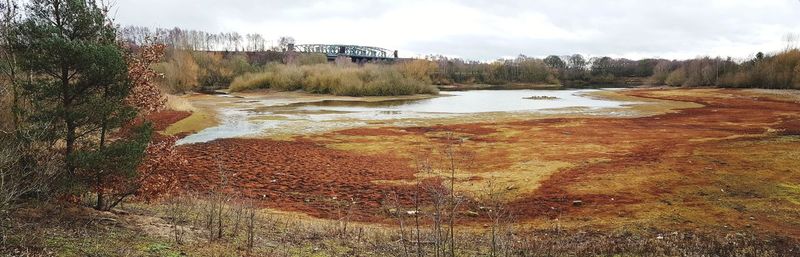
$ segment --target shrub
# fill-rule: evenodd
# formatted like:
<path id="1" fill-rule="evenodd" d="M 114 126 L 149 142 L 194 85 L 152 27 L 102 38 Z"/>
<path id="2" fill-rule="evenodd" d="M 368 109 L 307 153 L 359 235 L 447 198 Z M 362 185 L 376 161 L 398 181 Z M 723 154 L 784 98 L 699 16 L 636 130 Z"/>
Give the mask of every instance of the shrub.
<path id="1" fill-rule="evenodd" d="M 167 59 L 167 61 L 155 65 L 154 69 L 163 75 L 162 79 L 159 82 L 162 88 L 171 93 L 182 93 L 193 90 L 198 86 L 198 79 L 200 68 L 190 53 L 185 51 L 174 51 Z"/>
<path id="2" fill-rule="evenodd" d="M 437 72 L 438 69 L 437 64 L 431 61 L 427 60 L 416 59 L 418 60 L 407 61 L 409 62 L 403 62 L 397 65 L 397 70 L 401 73 L 406 77 L 416 79 L 425 82 L 429 84 L 432 83 L 431 79 L 431 75 Z"/>
<path id="3" fill-rule="evenodd" d="M 682 86 L 683 84 L 686 79 L 686 73 L 684 68 L 680 68 L 678 69 L 673 71 L 667 76 L 665 80 L 665 84 L 672 86 Z"/>
<path id="4" fill-rule="evenodd" d="M 301 65 L 305 65 L 324 64 L 328 62 L 327 56 L 325 54 L 317 53 L 311 53 L 309 54 L 299 54 L 297 58 L 297 64 Z"/>
<path id="5" fill-rule="evenodd" d="M 266 72 L 264 73 L 248 73 L 238 77 L 234 79 L 229 88 L 232 91 L 241 91 L 257 89 L 264 88 L 269 88 L 269 84 L 272 78 L 273 73 Z"/>
<path id="6" fill-rule="evenodd" d="M 234 78 L 240 75 L 257 71 L 258 67 L 251 65 L 246 54 L 238 53 L 227 54 L 219 52 L 212 52 L 190 51 L 173 49 L 168 53 L 165 61 L 155 65 L 155 69 L 164 75 L 160 82 L 162 88 L 169 92 L 176 93 L 199 90 L 211 90 L 223 88 L 229 85 Z"/>
<path id="7" fill-rule="evenodd" d="M 614 83 L 616 79 L 616 77 L 612 74 L 602 74 L 604 75 L 599 75 L 591 76 L 589 80 L 589 83 L 598 84 L 607 84 Z"/>

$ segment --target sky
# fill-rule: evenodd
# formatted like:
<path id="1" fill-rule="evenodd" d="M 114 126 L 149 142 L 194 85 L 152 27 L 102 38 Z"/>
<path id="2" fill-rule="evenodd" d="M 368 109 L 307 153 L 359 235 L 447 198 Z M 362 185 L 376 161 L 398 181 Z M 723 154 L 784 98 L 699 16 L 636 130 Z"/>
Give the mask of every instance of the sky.
<path id="1" fill-rule="evenodd" d="M 652 57 L 682 59 L 704 56 L 731 56 L 735 58 L 747 58 L 760 51 L 774 52 L 787 47 L 787 34 L 800 34 L 800 0 L 618 0 L 596 1 L 586 0 L 556 1 L 520 0 L 516 1 L 486 0 L 441 1 L 437 0 L 390 0 L 386 1 L 346 0 L 324 1 L 304 0 L 116 0 L 113 14 L 118 24 L 154 27 L 194 29 L 211 32 L 234 31 L 241 33 L 259 33 L 275 41 L 282 36 L 291 36 L 300 44 L 322 43 L 376 46 L 399 51 L 401 57 L 418 57 L 431 54 L 485 61 L 522 55 L 537 57 L 578 53 L 588 56 L 606 56 L 636 59 Z"/>

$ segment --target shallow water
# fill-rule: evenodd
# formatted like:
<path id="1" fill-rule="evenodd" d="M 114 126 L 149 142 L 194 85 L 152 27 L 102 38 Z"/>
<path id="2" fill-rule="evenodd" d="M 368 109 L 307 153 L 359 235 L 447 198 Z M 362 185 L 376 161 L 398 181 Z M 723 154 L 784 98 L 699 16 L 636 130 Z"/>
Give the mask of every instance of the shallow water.
<path id="1" fill-rule="evenodd" d="M 205 142 L 220 138 L 225 138 L 255 136 L 288 131 L 294 134 L 302 134 L 318 132 L 339 128 L 363 126 L 375 121 L 397 121 L 393 125 L 404 125 L 405 120 L 414 119 L 445 118 L 453 116 L 478 114 L 492 112 L 506 112 L 521 113 L 530 112 L 551 113 L 555 111 L 563 113 L 581 112 L 587 109 L 613 108 L 622 107 L 630 102 L 599 99 L 590 97 L 585 94 L 599 90 L 589 89 L 585 90 L 484 90 L 453 92 L 446 92 L 441 97 L 419 100 L 397 100 L 373 102 L 357 101 L 327 100 L 312 102 L 295 102 L 278 99 L 262 100 L 240 100 L 233 107 L 219 108 L 220 124 L 181 139 L 178 144 Z M 546 96 L 559 98 L 554 100 L 533 100 L 524 98 L 532 96 Z"/>
<path id="2" fill-rule="evenodd" d="M 389 101 L 372 103 L 345 101 L 325 101 L 306 104 L 299 109 L 306 110 L 319 110 L 353 112 L 388 112 L 394 114 L 393 112 L 436 113 L 469 113 L 530 111 L 571 107 L 605 108 L 612 107 L 619 107 L 624 103 L 617 101 L 588 98 L 584 94 L 595 90 L 477 90 L 474 91 L 447 92 L 449 96 L 420 100 Z M 531 96 L 549 96 L 559 98 L 555 100 L 540 100 L 524 99 Z"/>

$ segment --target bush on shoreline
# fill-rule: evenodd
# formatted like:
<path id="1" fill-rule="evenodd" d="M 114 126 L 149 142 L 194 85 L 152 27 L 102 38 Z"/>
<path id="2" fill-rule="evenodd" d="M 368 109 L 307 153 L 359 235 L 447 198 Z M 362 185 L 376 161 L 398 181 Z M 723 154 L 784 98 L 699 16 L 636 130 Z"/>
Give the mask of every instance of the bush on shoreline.
<path id="1" fill-rule="evenodd" d="M 653 75 L 650 80 L 654 85 L 661 85 L 691 87 L 698 86 L 709 86 L 745 88 L 792 89 L 800 89 L 800 49 L 789 49 L 770 55 L 759 53 L 752 59 L 739 63 L 730 59 L 714 58 L 705 57 L 683 61 L 662 61 L 656 67 Z"/>
<path id="2" fill-rule="evenodd" d="M 272 89 L 282 91 L 302 90 L 311 93 L 340 95 L 347 96 L 374 96 L 428 94 L 438 94 L 437 88 L 416 73 L 404 72 L 410 69 L 399 69 L 394 66 L 378 65 L 369 64 L 362 67 L 336 66 L 329 64 L 317 64 L 302 66 L 274 65 L 261 72 L 245 74 L 234 79 L 230 86 L 230 90 L 234 92 L 257 89 Z"/>

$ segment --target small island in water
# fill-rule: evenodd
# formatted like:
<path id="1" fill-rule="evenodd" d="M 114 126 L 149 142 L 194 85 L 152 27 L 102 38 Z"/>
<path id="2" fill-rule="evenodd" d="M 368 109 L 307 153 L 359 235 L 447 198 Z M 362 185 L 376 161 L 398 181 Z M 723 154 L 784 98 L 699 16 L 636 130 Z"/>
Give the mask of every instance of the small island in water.
<path id="1" fill-rule="evenodd" d="M 523 97 L 523 99 L 536 100 L 556 100 L 560 99 L 559 97 L 551 96 L 531 96 L 527 97 Z"/>

